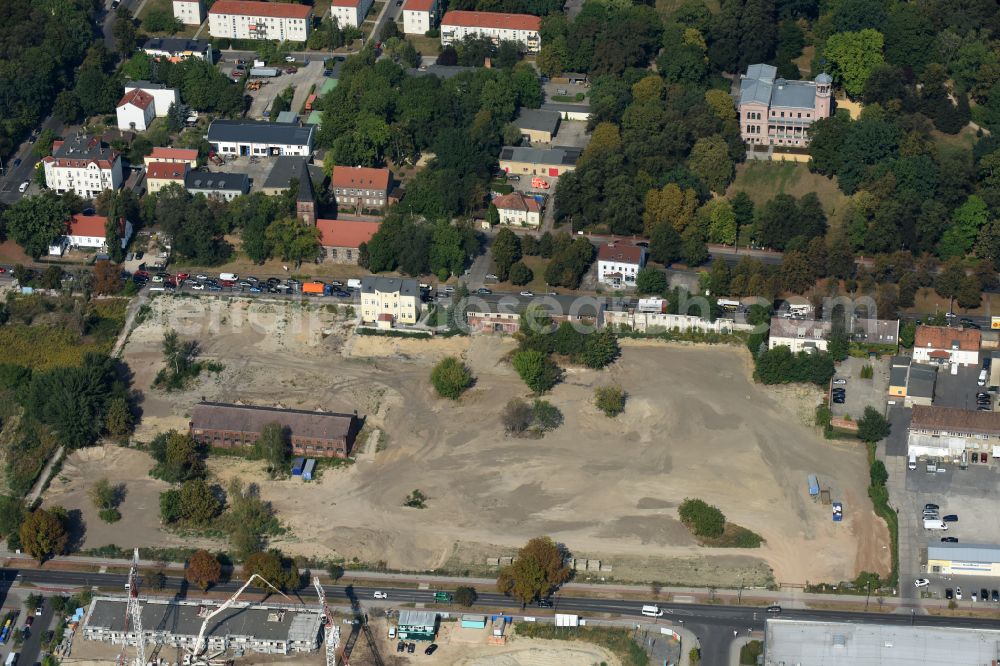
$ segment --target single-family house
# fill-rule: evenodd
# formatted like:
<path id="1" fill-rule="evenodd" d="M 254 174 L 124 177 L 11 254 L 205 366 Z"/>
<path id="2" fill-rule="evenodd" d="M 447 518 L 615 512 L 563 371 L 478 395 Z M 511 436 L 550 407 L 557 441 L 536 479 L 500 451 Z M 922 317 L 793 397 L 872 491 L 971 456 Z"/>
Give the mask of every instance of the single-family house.
<path id="1" fill-rule="evenodd" d="M 156 162 L 185 163 L 194 170 L 198 165 L 198 150 L 194 149 L 186 149 L 163 147 L 154 147 L 150 155 L 144 156 L 144 163 L 147 167 L 151 164 Z"/>
<path id="2" fill-rule="evenodd" d="M 248 175 L 243 173 L 194 171 L 188 171 L 184 181 L 184 187 L 192 194 L 203 194 L 208 198 L 223 201 L 230 201 L 238 196 L 248 193 L 250 188 L 250 180 Z"/>
<path id="3" fill-rule="evenodd" d="M 981 344 L 981 334 L 979 330 L 950 327 L 922 325 L 916 329 L 913 353 L 914 361 L 925 363 L 944 364 L 975 365 L 979 364 L 979 355 Z"/>
<path id="4" fill-rule="evenodd" d="M 76 214 L 71 217 L 66 226 L 66 234 L 55 244 L 49 247 L 49 255 L 60 256 L 69 248 L 93 249 L 100 252 L 107 251 L 107 217 L 96 215 L 86 215 Z M 121 248 L 125 249 L 133 231 L 133 226 L 128 220 L 120 219 L 118 232 L 120 237 Z"/>
<path id="5" fill-rule="evenodd" d="M 374 276 L 362 277 L 361 298 L 361 322 L 368 324 L 386 321 L 391 323 L 416 324 L 420 315 L 420 294 L 417 281 L 412 279 Z"/>
<path id="6" fill-rule="evenodd" d="M 646 248 L 638 245 L 633 245 L 617 242 L 611 242 L 600 246 L 598 253 L 598 281 L 613 288 L 634 287 L 638 272 L 645 265 L 646 257 Z"/>
<path id="7" fill-rule="evenodd" d="M 151 95 L 140 89 L 134 89 L 125 93 L 116 106 L 116 111 L 118 128 L 122 130 L 145 131 L 155 117 L 155 110 L 154 99 Z"/>
<path id="8" fill-rule="evenodd" d="M 338 209 L 363 211 L 368 210 L 380 211 L 386 206 L 391 177 L 390 171 L 384 168 L 350 167 L 337 165 L 333 168 L 330 187 L 334 194 Z"/>
<path id="9" fill-rule="evenodd" d="M 523 139 L 532 143 L 550 143 L 556 135 L 560 124 L 561 117 L 558 112 L 549 110 L 522 108 L 514 123 L 519 130 Z"/>
<path id="10" fill-rule="evenodd" d="M 146 185 L 148 193 L 155 194 L 168 185 L 175 184 L 184 187 L 186 178 L 191 168 L 187 162 L 152 162 L 146 168 Z"/>
<path id="11" fill-rule="evenodd" d="M 491 201 L 497 208 L 501 224 L 520 226 L 537 227 L 541 224 L 541 204 L 533 197 L 516 191 L 509 194 L 497 196 Z"/>
<path id="12" fill-rule="evenodd" d="M 814 81 L 787 80 L 777 76 L 777 68 L 767 64 L 753 64 L 748 67 L 747 73 L 741 76 L 737 105 L 739 123 L 743 140 L 750 145 L 771 145 L 797 147 L 806 147 L 809 142 L 809 129 L 815 121 L 831 116 L 832 110 L 832 78 L 826 73 L 819 74 Z"/>
<path id="13" fill-rule="evenodd" d="M 292 124 L 235 120 L 215 120 L 210 124 L 207 136 L 208 141 L 220 155 L 257 156 L 275 157 L 285 155 L 290 155 L 307 157 L 312 154 L 315 126 L 303 126 Z"/>
<path id="14" fill-rule="evenodd" d="M 153 98 L 154 102 L 154 112 L 156 117 L 167 117 L 171 105 L 180 104 L 180 97 L 177 89 L 167 87 L 163 84 L 146 81 L 133 81 L 125 85 L 124 88 L 126 95 L 135 90 L 140 90 Z"/>
<path id="15" fill-rule="evenodd" d="M 343 219 L 317 219 L 316 225 L 321 235 L 320 243 L 327 261 L 344 264 L 357 264 L 360 257 L 359 249 L 362 243 L 367 243 L 378 230 L 381 223 L 374 221 Z"/>

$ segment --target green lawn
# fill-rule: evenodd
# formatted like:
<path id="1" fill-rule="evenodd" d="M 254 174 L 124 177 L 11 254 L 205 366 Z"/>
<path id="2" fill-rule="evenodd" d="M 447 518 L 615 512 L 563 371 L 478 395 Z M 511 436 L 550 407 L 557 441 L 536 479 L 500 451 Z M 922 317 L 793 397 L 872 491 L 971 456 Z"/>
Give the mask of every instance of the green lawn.
<path id="1" fill-rule="evenodd" d="M 151 11 L 160 10 L 172 15 L 173 11 L 172 0 L 147 0 L 141 12 L 136 16 L 141 22 Z M 158 36 L 170 36 L 177 37 L 192 38 L 197 31 L 199 26 L 190 26 L 186 25 L 179 31 L 172 34 L 161 32 L 156 32 L 146 29 L 144 25 L 140 25 L 141 29 L 148 34 Z"/>
<path id="2" fill-rule="evenodd" d="M 410 42 L 421 55 L 437 55 L 440 51 L 440 39 L 428 37 L 424 35 L 405 35 L 405 39 Z"/>
<path id="3" fill-rule="evenodd" d="M 789 194 L 798 198 L 809 192 L 815 192 L 820 200 L 832 227 L 839 226 L 846 211 L 849 198 L 840 191 L 835 180 L 810 172 L 805 164 L 789 162 L 759 162 L 755 161 L 742 164 L 737 167 L 736 177 L 726 193 L 730 198 L 740 191 L 745 191 L 758 207 L 775 196 L 782 193 Z"/>

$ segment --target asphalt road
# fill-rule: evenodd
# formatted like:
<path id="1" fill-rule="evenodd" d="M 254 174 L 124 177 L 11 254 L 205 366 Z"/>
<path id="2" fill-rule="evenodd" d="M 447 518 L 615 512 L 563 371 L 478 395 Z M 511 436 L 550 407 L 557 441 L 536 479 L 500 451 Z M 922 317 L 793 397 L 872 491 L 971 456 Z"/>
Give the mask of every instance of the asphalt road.
<path id="1" fill-rule="evenodd" d="M 40 661 L 41 639 L 50 626 L 54 615 L 50 600 L 46 599 L 42 616 L 35 617 L 28 639 L 24 642 L 19 656 L 18 663 L 30 666 Z M 33 609 L 26 609 L 22 615 L 26 618 L 29 614 L 33 613 Z M 23 626 L 24 619 L 21 619 L 21 626 Z"/>

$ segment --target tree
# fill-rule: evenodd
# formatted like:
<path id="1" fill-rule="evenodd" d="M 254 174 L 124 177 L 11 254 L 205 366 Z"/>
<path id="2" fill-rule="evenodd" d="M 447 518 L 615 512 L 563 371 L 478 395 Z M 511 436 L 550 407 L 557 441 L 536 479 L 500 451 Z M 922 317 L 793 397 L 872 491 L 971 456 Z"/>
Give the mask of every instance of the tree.
<path id="1" fill-rule="evenodd" d="M 88 353 L 79 367 L 59 367 L 46 371 L 33 373 L 30 384 L 22 400 L 28 414 L 33 418 L 50 427 L 61 444 L 72 449 L 92 444 L 103 429 L 105 412 L 109 399 L 119 391 L 116 362 L 106 356 Z"/>
<path id="2" fill-rule="evenodd" d="M 162 569 L 159 569 L 154 571 L 145 573 L 143 576 L 143 585 L 146 587 L 155 591 L 161 591 L 165 588 L 167 579 L 166 575 Z"/>
<path id="3" fill-rule="evenodd" d="M 537 599 L 544 598 L 569 578 L 570 570 L 564 563 L 564 553 L 549 537 L 535 537 L 520 549 L 513 563 L 501 569 L 497 582 L 497 589 L 506 595 L 514 597 L 525 605 Z"/>
<path id="4" fill-rule="evenodd" d="M 109 520 L 105 517 L 105 511 L 109 517 L 116 515 L 120 518 L 117 508 L 121 501 L 124 494 L 124 484 L 118 484 L 112 485 L 107 478 L 102 478 L 92 484 L 88 492 L 89 497 L 94 505 L 99 511 L 102 518 L 107 522 L 116 522 L 117 518 L 113 520 Z"/>
<path id="5" fill-rule="evenodd" d="M 66 224 L 69 218 L 69 211 L 64 200 L 52 191 L 46 191 L 42 195 L 22 198 L 3 213 L 3 220 L 8 236 L 21 246 L 27 254 L 36 259 L 46 253 L 57 240 L 66 233 Z"/>
<path id="6" fill-rule="evenodd" d="M 636 277 L 636 289 L 639 294 L 663 294 L 667 288 L 667 280 L 663 271 L 650 266 L 647 266 L 640 269 Z"/>
<path id="7" fill-rule="evenodd" d="M 536 394 L 541 394 L 551 389 L 559 380 L 561 376 L 561 371 L 556 364 L 543 353 L 536 350 L 522 350 L 515 353 L 512 358 L 512 364 L 525 384 Z"/>
<path id="8" fill-rule="evenodd" d="M 264 425 L 254 445 L 254 450 L 256 455 L 267 462 L 272 474 L 285 469 L 291 454 L 291 447 L 288 430 L 279 423 L 269 423 Z"/>
<path id="9" fill-rule="evenodd" d="M 692 226 L 682 235 L 681 252 L 680 259 L 690 267 L 694 267 L 703 264 L 711 257 L 704 239 L 700 232 L 696 227 Z"/>
<path id="10" fill-rule="evenodd" d="M 612 418 L 623 412 L 626 398 L 626 394 L 622 387 L 617 385 L 595 387 L 594 394 L 594 403 L 607 417 Z"/>
<path id="11" fill-rule="evenodd" d="M 125 8 L 120 8 L 115 19 L 112 29 L 112 33 L 117 43 L 119 52 L 124 58 L 129 56 L 136 50 L 136 45 L 137 31 L 130 12 Z"/>
<path id="12" fill-rule="evenodd" d="M 150 452 L 158 464 L 150 472 L 151 476 L 173 483 L 181 482 L 203 476 L 205 472 L 203 457 L 203 448 L 187 433 L 179 433 L 175 431 L 157 434 L 150 444 Z"/>
<path id="13" fill-rule="evenodd" d="M 254 553 L 245 559 L 243 566 L 243 575 L 248 578 L 255 574 L 263 578 L 272 585 L 281 590 L 297 589 L 300 584 L 300 575 L 294 562 L 285 560 L 280 551 L 272 550 L 265 552 Z"/>
<path id="14" fill-rule="evenodd" d="M 92 288 L 95 294 L 110 295 L 120 293 L 123 287 L 120 270 L 108 260 L 99 260 L 94 264 Z"/>
<path id="15" fill-rule="evenodd" d="M 856 32 L 843 32 L 832 35 L 828 38 L 823 53 L 831 65 L 832 73 L 835 79 L 842 84 L 846 92 L 852 97 L 857 97 L 862 93 L 865 83 L 874 70 L 884 62 L 883 49 L 884 40 L 882 33 L 870 28 L 866 28 Z"/>
<path id="16" fill-rule="evenodd" d="M 274 253 L 284 261 L 294 262 L 297 267 L 304 261 L 310 261 L 315 260 L 319 253 L 320 243 L 320 232 L 318 228 L 298 218 L 285 218 L 273 221 L 267 228 L 265 235 L 268 242 L 272 245 Z"/>
<path id="17" fill-rule="evenodd" d="M 524 401 L 518 398 L 512 398 L 505 406 L 501 415 L 501 420 L 504 426 L 505 431 L 510 434 L 519 434 L 528 429 L 532 422 L 533 418 L 533 413 L 531 407 Z"/>
<path id="18" fill-rule="evenodd" d="M 582 350 L 573 359 L 593 369 L 600 369 L 605 367 L 615 360 L 621 352 L 614 331 L 607 328 L 601 331 L 589 334 L 585 338 Z"/>
<path id="19" fill-rule="evenodd" d="M 957 257 L 948 262 L 938 274 L 934 282 L 934 289 L 943 298 L 953 299 L 957 297 L 961 289 L 966 276 L 965 270 L 960 261 Z"/>
<path id="20" fill-rule="evenodd" d="M 475 588 L 468 586 L 460 586 L 456 588 L 454 598 L 456 603 L 465 607 L 470 607 L 475 604 L 478 596 Z"/>
<path id="21" fill-rule="evenodd" d="M 180 500 L 182 508 L 182 520 L 198 526 L 206 526 L 221 513 L 223 505 L 214 489 L 201 479 L 192 479 L 183 483 L 180 489 Z"/>
<path id="22" fill-rule="evenodd" d="M 491 252 L 496 266 L 498 278 L 502 281 L 508 280 L 511 266 L 521 258 L 521 244 L 516 234 L 508 228 L 503 228 L 498 233 L 491 246 Z"/>
<path id="23" fill-rule="evenodd" d="M 720 136 L 714 135 L 710 137 L 699 138 L 694 145 L 688 158 L 687 165 L 710 189 L 720 194 L 724 193 L 733 176 L 734 166 L 729 154 L 729 150 L 725 140 Z"/>
<path id="24" fill-rule="evenodd" d="M 879 411 L 869 405 L 865 409 L 862 417 L 857 421 L 858 429 L 857 435 L 859 439 L 868 443 L 875 443 L 887 437 L 890 433 L 891 429 L 891 425 L 887 419 Z"/>
<path id="25" fill-rule="evenodd" d="M 27 515 L 21 525 L 19 530 L 20 542 L 25 551 L 41 563 L 54 556 L 64 554 L 69 541 L 69 537 L 63 518 L 58 511 L 39 508 Z"/>
<path id="26" fill-rule="evenodd" d="M 512 284 L 522 286 L 531 282 L 534 278 L 533 271 L 525 264 L 521 261 L 517 261 L 511 266 L 510 271 L 509 278 Z"/>
<path id="27" fill-rule="evenodd" d="M 958 306 L 966 310 L 977 308 L 980 306 L 982 298 L 982 285 L 977 275 L 968 275 L 962 281 L 958 292 L 956 298 Z"/>
<path id="28" fill-rule="evenodd" d="M 431 382 L 438 394 L 442 397 L 457 400 L 460 396 L 471 384 L 473 380 L 470 369 L 456 357 L 450 356 L 444 358 L 436 364 L 431 373 Z"/>
<path id="29" fill-rule="evenodd" d="M 536 399 L 532 406 L 532 421 L 538 431 L 549 431 L 558 428 L 563 422 L 564 418 L 562 413 L 558 408 L 547 401 Z"/>
<path id="30" fill-rule="evenodd" d="M 109 401 L 105 418 L 105 422 L 104 426 L 109 436 L 123 442 L 126 441 L 128 436 L 132 431 L 134 420 L 126 399 L 122 396 L 118 396 Z"/>
<path id="31" fill-rule="evenodd" d="M 712 538 L 722 536 L 726 525 L 725 515 L 717 508 L 699 499 L 686 498 L 679 507 L 679 513 L 681 521 L 697 536 Z"/>
<path id="32" fill-rule="evenodd" d="M 204 550 L 197 550 L 188 560 L 184 575 L 187 581 L 198 586 L 203 592 L 216 583 L 221 579 L 222 566 L 217 558 Z"/>
<path id="33" fill-rule="evenodd" d="M 656 224 L 651 230 L 649 248 L 651 258 L 655 261 L 667 266 L 681 257 L 682 242 L 679 234 L 671 223 L 664 221 Z"/>

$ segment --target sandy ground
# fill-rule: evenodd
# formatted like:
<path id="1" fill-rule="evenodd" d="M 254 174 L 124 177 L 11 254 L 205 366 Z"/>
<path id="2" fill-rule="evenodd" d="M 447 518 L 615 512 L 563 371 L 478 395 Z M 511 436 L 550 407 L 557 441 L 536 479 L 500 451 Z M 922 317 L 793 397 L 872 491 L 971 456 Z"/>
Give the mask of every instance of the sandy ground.
<path id="1" fill-rule="evenodd" d="M 348 336 L 335 314 L 291 306 L 155 298 L 153 315 L 134 331 L 123 354 L 146 397 L 140 439 L 166 427 L 185 428 L 190 407 L 201 398 L 360 411 L 368 429 L 381 428 L 387 434 L 380 452 L 360 441 L 354 465 L 324 472 L 318 482 L 267 481 L 256 464 L 214 459 L 209 467 L 222 479 L 235 474 L 258 483 L 292 533 L 274 544 L 291 553 L 385 562 L 392 569 L 480 570 L 487 558 L 507 554 L 533 536 L 545 534 L 566 545 L 574 555 L 602 559 L 615 579 L 718 585 L 765 582 L 769 566 L 776 581 L 788 583 L 852 578 L 859 570 L 888 570 L 887 532 L 869 508 L 865 454 L 862 447 L 825 442 L 809 424 L 816 393 L 799 389 L 772 390 L 752 384 L 747 353 L 733 348 L 629 343 L 618 362 L 602 373 L 573 368 L 547 398 L 564 412 L 566 424 L 541 440 L 506 438 L 498 421 L 501 408 L 512 396 L 529 397 L 523 383 L 503 360 L 514 342 L 487 336 L 430 341 Z M 217 376 L 209 375 L 186 391 L 166 395 L 147 389 L 161 362 L 159 347 L 165 324 L 202 343 L 204 357 L 220 360 L 227 367 Z M 676 508 L 685 497 L 699 497 L 719 506 L 730 520 L 764 535 L 767 545 L 750 551 L 699 548 L 677 519 Z M 427 380 L 431 365 L 444 354 L 462 355 L 478 379 L 474 387 L 457 403 L 435 397 Z M 608 420 L 591 405 L 593 388 L 616 380 L 630 392 L 625 414 Z M 828 508 L 810 501 L 805 476 L 813 472 L 845 507 L 844 523 L 832 523 Z M 425 510 L 401 507 L 406 494 L 417 487 L 430 498 Z"/>

